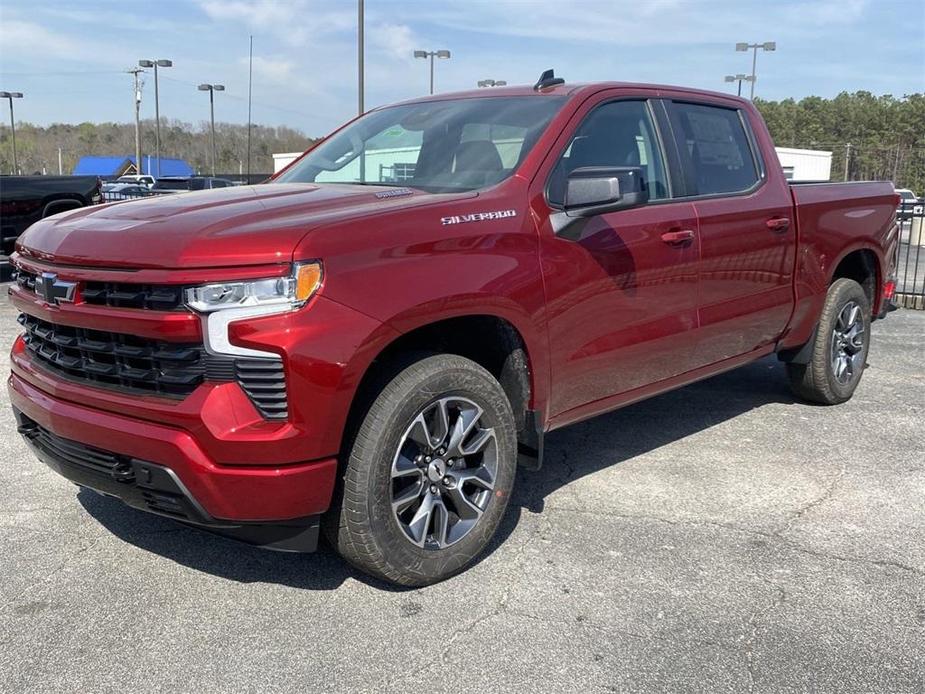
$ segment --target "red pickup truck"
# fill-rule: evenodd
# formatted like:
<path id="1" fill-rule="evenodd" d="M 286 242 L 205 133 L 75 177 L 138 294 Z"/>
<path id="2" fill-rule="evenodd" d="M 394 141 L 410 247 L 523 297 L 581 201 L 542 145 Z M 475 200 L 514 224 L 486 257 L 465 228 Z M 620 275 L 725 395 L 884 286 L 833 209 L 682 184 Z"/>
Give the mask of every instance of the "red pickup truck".
<path id="1" fill-rule="evenodd" d="M 897 197 L 890 183 L 788 185 L 761 117 L 750 102 L 727 95 L 675 87 L 621 83 L 570 85 L 546 73 L 536 85 L 440 95 L 373 110 L 341 128 L 265 184 L 105 205 L 38 221 L 22 237 L 13 260 L 19 272 L 9 291 L 24 330 L 13 346 L 9 391 L 21 433 L 40 458 L 66 478 L 145 510 L 278 550 L 313 551 L 321 529 L 343 557 L 366 572 L 400 584 L 421 586 L 469 567 L 494 535 L 510 498 L 517 468 L 542 465 L 544 433 L 776 353 L 784 361 L 795 392 L 804 399 L 834 405 L 850 398 L 864 371 L 872 320 L 887 313 L 893 290 Z"/>

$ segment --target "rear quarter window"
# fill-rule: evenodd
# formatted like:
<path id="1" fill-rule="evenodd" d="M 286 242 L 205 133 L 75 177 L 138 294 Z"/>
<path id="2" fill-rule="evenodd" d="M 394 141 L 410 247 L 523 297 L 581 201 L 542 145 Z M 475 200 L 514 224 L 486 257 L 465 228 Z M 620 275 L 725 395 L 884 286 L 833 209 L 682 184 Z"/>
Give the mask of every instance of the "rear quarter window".
<path id="1" fill-rule="evenodd" d="M 753 152 L 739 111 L 720 107 L 686 103 L 675 103 L 674 108 L 677 122 L 681 131 L 678 135 L 683 155 L 688 156 L 696 185 L 695 195 L 705 195 L 742 192 L 750 189 L 759 181 L 760 177 Z"/>

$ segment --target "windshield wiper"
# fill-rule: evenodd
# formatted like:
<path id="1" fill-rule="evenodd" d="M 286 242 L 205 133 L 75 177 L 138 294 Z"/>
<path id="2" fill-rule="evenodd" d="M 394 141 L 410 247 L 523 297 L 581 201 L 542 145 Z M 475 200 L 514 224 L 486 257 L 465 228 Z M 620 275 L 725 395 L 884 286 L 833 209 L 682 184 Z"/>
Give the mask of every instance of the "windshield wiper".
<path id="1" fill-rule="evenodd" d="M 329 183 L 336 183 L 342 185 L 355 185 L 368 186 L 391 187 L 409 187 L 407 186 L 402 186 L 392 183 L 379 182 L 361 181 L 356 181 L 334 182 L 333 181 Z"/>

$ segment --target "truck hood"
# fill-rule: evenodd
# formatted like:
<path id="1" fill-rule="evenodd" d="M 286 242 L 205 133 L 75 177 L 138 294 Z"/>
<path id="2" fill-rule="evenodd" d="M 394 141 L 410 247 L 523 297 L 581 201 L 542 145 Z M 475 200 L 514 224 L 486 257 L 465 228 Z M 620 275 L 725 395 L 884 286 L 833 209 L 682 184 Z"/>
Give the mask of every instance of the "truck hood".
<path id="1" fill-rule="evenodd" d="M 84 208 L 36 222 L 19 240 L 21 254 L 57 264 L 117 268 L 175 268 L 226 267 L 290 262 L 294 248 L 311 228 L 347 217 L 361 217 L 404 207 L 412 207 L 471 196 L 475 193 L 440 195 L 397 188 L 335 184 L 263 184 L 155 197 L 126 202 Z"/>

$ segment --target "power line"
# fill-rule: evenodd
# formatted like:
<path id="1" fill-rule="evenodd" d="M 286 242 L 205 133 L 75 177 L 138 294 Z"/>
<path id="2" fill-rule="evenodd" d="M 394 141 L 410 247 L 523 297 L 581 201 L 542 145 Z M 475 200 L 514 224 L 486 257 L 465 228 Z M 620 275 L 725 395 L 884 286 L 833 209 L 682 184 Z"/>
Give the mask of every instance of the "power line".
<path id="1" fill-rule="evenodd" d="M 13 72 L 3 71 L 2 75 L 27 76 L 49 76 L 72 75 L 88 75 L 111 74 L 122 74 L 124 71 L 114 70 L 103 70 L 99 71 L 54 71 L 32 72 Z"/>
<path id="2" fill-rule="evenodd" d="M 294 109 L 286 107 L 263 103 L 260 108 L 273 109 L 271 110 L 286 112 L 301 116 L 318 121 L 323 119 L 315 114 L 311 114 Z M 171 77 L 161 76 L 161 79 L 198 88 L 198 84 L 176 79 Z M 233 92 L 226 91 L 225 96 L 232 99 L 245 102 L 247 101 L 247 97 L 242 95 L 238 95 Z"/>

